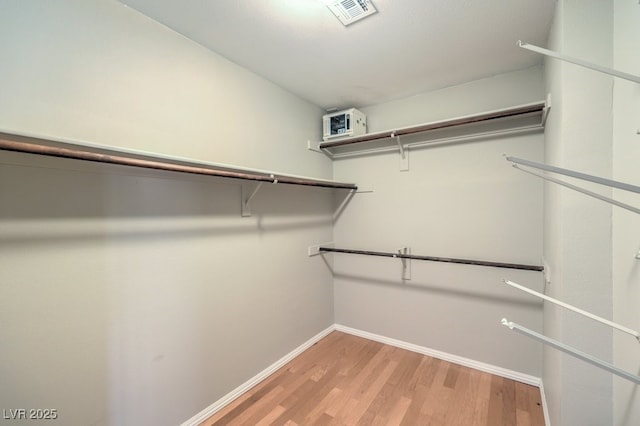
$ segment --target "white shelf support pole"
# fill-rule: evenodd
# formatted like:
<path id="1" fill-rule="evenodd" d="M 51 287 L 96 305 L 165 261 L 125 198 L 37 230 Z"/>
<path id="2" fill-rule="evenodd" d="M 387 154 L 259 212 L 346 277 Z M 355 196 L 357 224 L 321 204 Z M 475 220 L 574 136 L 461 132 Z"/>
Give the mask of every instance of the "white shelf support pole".
<path id="1" fill-rule="evenodd" d="M 572 63 L 584 67 L 600 72 L 627 80 L 637 83 L 640 83 L 640 77 L 638 76 L 623 72 L 613 69 L 584 61 L 583 60 L 564 55 L 533 45 L 518 40 L 517 44 L 519 47 L 557 59 Z"/>
<path id="2" fill-rule="evenodd" d="M 640 384 L 640 377 L 618 368 L 593 356 L 573 348 L 560 342 L 528 329 L 516 323 L 511 322 L 504 318 L 502 320 L 502 324 L 514 331 L 527 336 L 544 344 L 552 347 L 584 361 L 628 380 L 636 384 Z"/>
<path id="3" fill-rule="evenodd" d="M 516 164 L 514 164 L 511 166 L 521 171 L 554 183 L 576 191 L 600 200 L 622 208 L 631 211 L 635 213 L 640 214 L 640 209 L 607 197 L 601 195 L 564 181 L 546 175 L 542 173 L 538 173 L 534 171 L 525 169 L 520 167 Z"/>
<path id="4" fill-rule="evenodd" d="M 506 160 L 516 164 L 563 175 L 587 181 L 606 186 L 636 193 L 640 193 L 640 186 L 630 184 L 583 173 L 546 164 L 509 156 L 505 156 Z"/>
<path id="5" fill-rule="evenodd" d="M 241 185 L 241 192 L 242 208 L 241 213 L 242 217 L 251 217 L 251 210 L 250 205 L 251 201 L 259 191 L 263 184 L 263 182 L 260 182 L 252 188 L 250 185 Z"/>
<path id="6" fill-rule="evenodd" d="M 523 42 L 519 40 L 517 44 L 519 47 L 557 59 L 572 63 L 590 69 L 627 80 L 637 83 L 640 83 L 640 76 L 638 76 L 599 65 L 595 64 L 576 58 L 560 54 L 556 52 Z"/>
<path id="7" fill-rule="evenodd" d="M 508 280 L 504 280 L 504 283 L 512 287 L 562 307 L 601 323 L 633 336 L 640 342 L 640 334 L 639 332 L 606 319 L 593 314 L 589 312 L 566 303 L 530 289 L 526 287 Z"/>

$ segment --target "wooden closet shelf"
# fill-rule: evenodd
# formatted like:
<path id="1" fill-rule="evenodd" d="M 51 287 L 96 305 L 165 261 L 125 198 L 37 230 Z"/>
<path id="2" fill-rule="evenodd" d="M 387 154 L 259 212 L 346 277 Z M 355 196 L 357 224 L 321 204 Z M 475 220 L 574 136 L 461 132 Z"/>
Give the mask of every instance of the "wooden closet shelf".
<path id="1" fill-rule="evenodd" d="M 228 165 L 203 162 L 177 157 L 171 157 L 142 152 L 121 150 L 105 146 L 89 145 L 84 145 L 30 138 L 26 142 L 24 136 L 5 134 L 0 136 L 0 150 L 11 151 L 46 156 L 120 165 L 159 170 L 262 182 L 309 186 L 339 189 L 357 190 L 356 184 L 282 174 L 235 167 Z"/>

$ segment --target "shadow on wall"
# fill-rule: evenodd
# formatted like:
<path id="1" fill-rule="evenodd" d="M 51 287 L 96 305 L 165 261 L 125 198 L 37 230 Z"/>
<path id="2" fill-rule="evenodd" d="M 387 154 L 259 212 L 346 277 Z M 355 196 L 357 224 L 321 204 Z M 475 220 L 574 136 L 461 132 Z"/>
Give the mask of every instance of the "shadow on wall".
<path id="1" fill-rule="evenodd" d="M 489 294 L 481 291 L 470 291 L 466 289 L 447 287 L 443 287 L 436 284 L 416 281 L 382 279 L 341 273 L 334 273 L 334 278 L 347 281 L 378 286 L 395 287 L 401 287 L 422 292 L 447 296 L 452 296 L 461 299 L 466 299 L 476 301 L 482 301 L 494 303 L 502 303 L 511 305 L 522 308 L 533 309 L 539 309 L 541 304 L 539 301 L 535 300 L 528 301 L 521 298 L 510 297 L 493 293 Z"/>
<path id="2" fill-rule="evenodd" d="M 19 235 L 5 234 L 0 238 L 2 244 L 13 245 L 29 245 L 34 243 L 41 244 L 83 244 L 87 241 L 106 237 L 123 242 L 146 243 L 165 241 L 169 239 L 188 239 L 201 238 L 205 239 L 218 236 L 226 236 L 274 232 L 302 230 L 329 226 L 333 223 L 331 219 L 321 220 L 309 220 L 266 225 L 261 225 L 262 217 L 258 217 L 253 221 L 245 225 L 229 226 L 203 223 L 199 225 L 190 224 L 188 228 L 175 224 L 173 229 L 162 224 L 142 230 L 132 230 L 130 226 L 103 232 L 87 231 L 70 232 L 68 228 L 58 230 L 49 228 L 48 231 L 29 234 L 22 233 Z"/>
<path id="3" fill-rule="evenodd" d="M 215 217 L 241 217 L 241 184 L 252 184 L 240 180 L 149 170 L 132 167 L 93 163 L 57 158 L 48 158 L 10 152 L 0 152 L 0 194 L 5 201 L 0 208 L 0 219 L 32 219 L 113 218 L 198 216 Z M 331 213 L 334 192 L 349 192 L 322 188 L 265 184 L 252 200 L 251 205 L 254 216 L 270 216 L 302 218 Z M 244 226 L 238 226 L 240 233 Z"/>
<path id="4" fill-rule="evenodd" d="M 39 157 L 9 152 L 0 152 L 0 195 L 3 201 L 0 205 L 0 221 L 4 223 L 0 238 L 6 248 L 17 248 L 35 243 L 50 245 L 82 245 L 89 241 L 106 239 L 129 243 L 141 243 L 185 239 L 202 239 L 240 235 L 275 233 L 325 228 L 332 226 L 336 199 L 345 199 L 349 191 L 289 185 L 264 184 L 251 202 L 252 217 L 241 217 L 241 188 L 244 181 L 238 180 L 141 169 L 114 165 L 90 163 L 64 159 Z"/>

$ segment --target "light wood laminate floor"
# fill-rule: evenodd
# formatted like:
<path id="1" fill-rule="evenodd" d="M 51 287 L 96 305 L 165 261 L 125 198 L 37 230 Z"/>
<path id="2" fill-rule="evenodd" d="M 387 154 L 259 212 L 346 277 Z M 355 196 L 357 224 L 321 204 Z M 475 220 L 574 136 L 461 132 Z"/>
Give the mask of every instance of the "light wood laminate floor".
<path id="1" fill-rule="evenodd" d="M 544 425 L 540 393 L 538 388 L 416 353 L 336 331 L 330 334 L 272 375 L 207 420 L 202 425 L 438 425 L 491 425 Z"/>

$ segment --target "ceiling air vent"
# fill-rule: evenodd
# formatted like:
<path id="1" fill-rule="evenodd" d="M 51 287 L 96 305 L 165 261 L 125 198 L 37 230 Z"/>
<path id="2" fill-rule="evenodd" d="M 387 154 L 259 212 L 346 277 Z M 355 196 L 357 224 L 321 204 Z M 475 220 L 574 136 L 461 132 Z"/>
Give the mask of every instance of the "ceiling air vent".
<path id="1" fill-rule="evenodd" d="M 345 26 L 364 18 L 377 12 L 371 1 L 365 0 L 332 0 L 328 5 L 329 8 L 334 14 Z"/>

